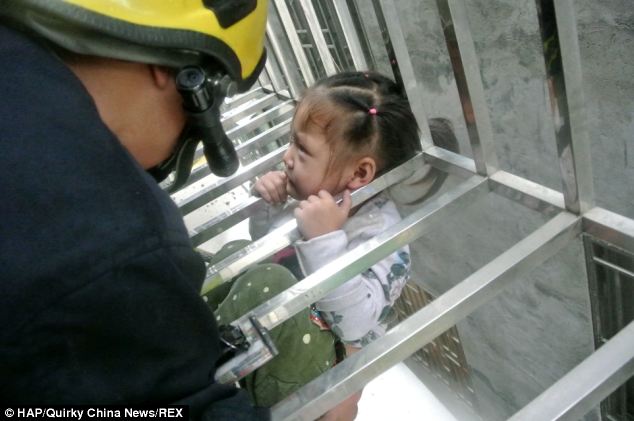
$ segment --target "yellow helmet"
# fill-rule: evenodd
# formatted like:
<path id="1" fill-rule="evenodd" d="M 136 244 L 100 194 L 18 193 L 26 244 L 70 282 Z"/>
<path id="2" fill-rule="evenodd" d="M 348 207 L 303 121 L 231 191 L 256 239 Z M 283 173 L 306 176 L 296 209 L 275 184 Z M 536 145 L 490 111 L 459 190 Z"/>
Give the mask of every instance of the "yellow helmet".
<path id="1" fill-rule="evenodd" d="M 208 63 L 219 63 L 241 92 L 254 83 L 265 61 L 264 39 L 267 10 L 267 0 L 3 0 L 0 15 L 73 52 L 162 65 L 178 68 L 188 65 L 204 66 Z"/>
<path id="2" fill-rule="evenodd" d="M 198 141 L 202 141 L 209 166 L 214 174 L 227 176 L 235 172 L 239 165 L 238 157 L 232 144 L 222 129 L 220 122 L 219 107 L 225 95 L 235 91 L 245 91 L 255 82 L 265 62 L 264 42 L 267 12 L 267 0 L 1 0 L 0 18 L 26 29 L 72 52 L 172 67 L 179 70 L 176 80 L 185 110 L 190 117 L 190 123 L 184 131 L 173 154 L 149 172 L 159 181 L 175 171 L 175 180 L 169 190 L 181 187 L 189 175 Z"/>

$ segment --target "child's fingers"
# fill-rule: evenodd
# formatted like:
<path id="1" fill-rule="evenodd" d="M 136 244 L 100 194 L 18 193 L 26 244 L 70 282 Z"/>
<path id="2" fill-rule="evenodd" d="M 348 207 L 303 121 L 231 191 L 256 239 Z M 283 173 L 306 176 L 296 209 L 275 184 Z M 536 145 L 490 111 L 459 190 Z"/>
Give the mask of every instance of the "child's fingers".
<path id="1" fill-rule="evenodd" d="M 318 193 L 319 198 L 327 200 L 333 200 L 332 196 L 328 191 L 324 190 L 320 190 Z"/>
<path id="2" fill-rule="evenodd" d="M 350 211 L 352 206 L 352 203 L 351 194 L 349 190 L 345 190 L 343 193 L 342 197 L 342 201 L 339 206 L 343 213 L 344 212 L 347 216 Z"/>
<path id="3" fill-rule="evenodd" d="M 255 189 L 266 202 L 273 203 L 280 203 L 286 201 L 286 174 L 281 171 L 272 171 L 261 177 L 256 183 Z"/>

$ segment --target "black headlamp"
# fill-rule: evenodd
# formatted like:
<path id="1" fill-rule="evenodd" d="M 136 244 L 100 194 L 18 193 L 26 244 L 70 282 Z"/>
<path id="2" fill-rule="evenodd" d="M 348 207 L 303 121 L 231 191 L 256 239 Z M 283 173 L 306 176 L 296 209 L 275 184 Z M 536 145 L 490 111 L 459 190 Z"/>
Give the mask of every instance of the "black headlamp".
<path id="1" fill-rule="evenodd" d="M 206 159 L 212 173 L 224 177 L 231 175 L 236 171 L 239 165 L 238 157 L 232 143 L 225 133 L 221 124 L 219 107 L 227 95 L 231 95 L 235 85 L 228 76 L 219 75 L 209 76 L 204 69 L 198 66 L 186 66 L 179 71 L 176 77 L 176 85 L 183 99 L 183 105 L 188 117 L 188 123 L 181 135 L 175 151 L 166 161 L 148 171 L 160 182 L 175 170 L 175 180 L 166 189 L 171 192 L 177 190 L 185 183 L 191 172 L 197 144 L 202 141 Z"/>

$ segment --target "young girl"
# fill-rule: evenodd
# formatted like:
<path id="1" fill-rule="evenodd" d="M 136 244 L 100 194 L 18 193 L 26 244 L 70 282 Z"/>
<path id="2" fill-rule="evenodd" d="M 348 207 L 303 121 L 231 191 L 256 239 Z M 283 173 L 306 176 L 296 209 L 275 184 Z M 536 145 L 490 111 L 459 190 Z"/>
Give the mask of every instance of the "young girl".
<path id="1" fill-rule="evenodd" d="M 255 183 L 255 191 L 270 205 L 265 214 L 251 217 L 251 234 L 254 239 L 287 221 L 289 217 L 295 216 L 302 239 L 294 245 L 303 275 L 308 275 L 348 251 L 379 234 L 401 220 L 396 207 L 386 194 L 379 194 L 351 210 L 350 192 L 367 184 L 383 172 L 404 162 L 421 150 L 416 122 L 407 101 L 399 92 L 397 85 L 386 77 L 371 72 L 355 72 L 335 75 L 319 82 L 307 91 L 297 107 L 292 126 L 291 144 L 283 159 L 285 170 L 268 172 Z M 409 275 L 409 250 L 405 246 L 342 285 L 314 305 L 320 316 L 345 345 L 348 352 L 352 352 L 386 332 L 384 322 Z M 300 201 L 285 207 L 288 196 Z M 342 202 L 338 205 L 335 198 L 342 194 Z"/>
<path id="2" fill-rule="evenodd" d="M 322 80 L 308 90 L 297 106 L 292 125 L 291 143 L 283 158 L 285 171 L 270 171 L 255 183 L 255 191 L 269 204 L 262 214 L 251 217 L 251 233 L 254 240 L 295 217 L 302 237 L 294 246 L 300 269 L 296 276 L 301 279 L 400 221 L 400 216 L 394 203 L 383 192 L 353 208 L 351 204 L 350 192 L 366 185 L 384 172 L 406 161 L 420 151 L 418 128 L 408 103 L 395 83 L 385 77 L 373 72 L 353 72 L 339 74 Z M 316 303 L 310 315 L 315 323 L 330 329 L 343 344 L 348 355 L 385 333 L 386 318 L 409 277 L 410 269 L 409 248 L 403 247 L 337 288 Z M 295 338 L 306 338 L 303 334 L 285 335 L 274 332 L 277 337 L 287 338 L 285 343 L 277 344 L 281 354 L 271 363 L 280 364 L 284 357 L 293 362 L 266 375 L 273 378 L 281 371 L 305 370 L 302 358 L 312 358 L 310 351 L 285 355 L 285 347 L 298 346 Z M 354 419 L 359 392 L 325 415 L 324 420 Z M 242 298 L 221 304 L 219 312 L 225 318 L 236 316 L 236 301 L 254 299 L 244 297 L 244 291 L 256 281 L 248 277 L 237 281 L 232 290 L 242 290 Z M 312 346 L 313 354 L 321 352 L 320 361 L 325 359 L 323 347 L 332 346 L 322 337 L 317 337 L 321 345 Z M 258 404 L 266 403 L 257 397 L 275 388 L 269 384 L 254 395 Z M 306 316 L 298 314 L 294 323 L 298 326 Z M 223 315 L 226 307 L 231 307 L 230 316 Z M 339 195 L 343 200 L 337 205 Z M 288 201 L 289 196 L 297 201 Z"/>

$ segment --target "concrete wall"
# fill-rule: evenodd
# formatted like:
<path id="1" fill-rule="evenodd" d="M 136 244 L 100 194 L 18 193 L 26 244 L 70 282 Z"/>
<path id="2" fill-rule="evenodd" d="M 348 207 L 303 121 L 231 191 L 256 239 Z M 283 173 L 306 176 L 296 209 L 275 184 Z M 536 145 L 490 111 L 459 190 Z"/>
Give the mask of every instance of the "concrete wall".
<path id="1" fill-rule="evenodd" d="M 458 325 L 469 364 L 482 418 L 488 420 L 505 419 L 530 401 L 593 351 L 593 336 L 582 244 L 579 240 L 533 271 L 530 276 L 518 280 L 491 303 Z M 501 169 L 561 191 L 553 125 L 550 115 L 535 2 L 527 0 L 471 0 L 466 2 L 469 22 L 477 51 Z M 579 34 L 596 200 L 598 205 L 634 219 L 634 13 L 630 0 L 593 1 L 580 0 L 575 2 Z M 441 294 L 537 228 L 545 220 L 542 216 L 490 193 L 485 201 L 471 204 L 452 225 L 437 228 L 414 245 L 416 279 L 437 295 Z M 435 3 L 430 0 L 395 0 L 418 80 L 423 85 L 430 116 L 443 116 L 452 119 L 465 154 L 470 155 L 463 118 Z M 378 27 L 370 30 L 379 70 L 390 71 L 387 62 L 381 55 Z M 363 14 L 370 19 L 371 11 L 368 4 Z M 594 411 L 586 419 L 595 419 L 599 416 Z"/>

